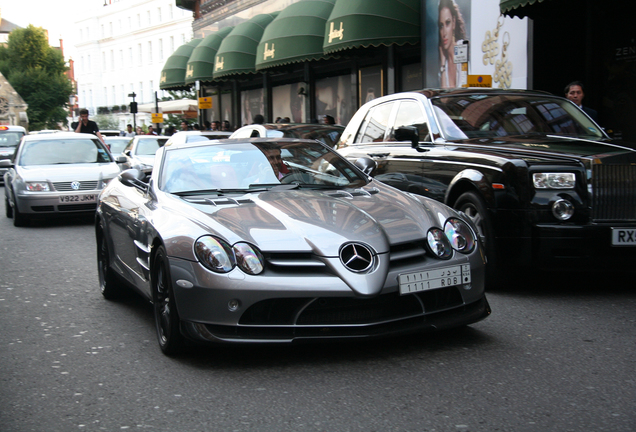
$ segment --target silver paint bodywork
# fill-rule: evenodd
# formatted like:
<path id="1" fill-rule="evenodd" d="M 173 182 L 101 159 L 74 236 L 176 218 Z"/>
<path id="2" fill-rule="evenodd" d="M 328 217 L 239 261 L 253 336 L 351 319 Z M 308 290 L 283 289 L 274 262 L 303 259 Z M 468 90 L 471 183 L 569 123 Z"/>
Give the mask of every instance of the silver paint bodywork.
<path id="1" fill-rule="evenodd" d="M 462 264 L 470 264 L 472 283 L 458 287 L 462 300 L 455 315 L 456 325 L 468 324 L 484 318 L 487 314 L 462 318 L 465 306 L 482 302 L 486 305 L 484 290 L 484 257 L 479 246 L 470 254 L 455 253 L 451 260 L 441 260 L 428 256 L 400 264 L 399 252 L 392 251 L 392 246 L 425 241 L 429 227 L 442 227 L 448 217 L 466 218 L 439 202 L 405 193 L 370 178 L 363 187 L 352 189 L 305 190 L 300 189 L 247 192 L 231 196 L 191 200 L 163 191 L 157 187 L 162 173 L 156 168 L 146 190 L 125 185 L 117 178 L 100 195 L 98 215 L 109 243 L 111 268 L 150 300 L 154 251 L 160 244 L 165 247 L 170 263 L 170 272 L 179 314 L 190 337 L 218 341 L 289 341 L 295 338 L 258 338 L 217 336 L 205 326 L 241 327 L 241 315 L 252 306 L 264 300 L 295 298 L 336 298 L 369 299 L 388 294 L 398 296 L 398 274 Z M 192 246 L 198 238 L 211 234 L 231 244 L 246 242 L 257 247 L 266 257 L 266 270 L 260 275 L 248 275 L 237 267 L 225 275 L 210 271 L 199 262 Z M 376 254 L 373 270 L 361 273 L 352 272 L 345 267 L 339 256 L 341 249 L 351 243 L 366 245 Z M 155 167 L 161 167 L 161 160 L 172 146 L 166 145 L 157 152 Z M 240 305 L 234 309 L 228 306 L 231 302 Z"/>

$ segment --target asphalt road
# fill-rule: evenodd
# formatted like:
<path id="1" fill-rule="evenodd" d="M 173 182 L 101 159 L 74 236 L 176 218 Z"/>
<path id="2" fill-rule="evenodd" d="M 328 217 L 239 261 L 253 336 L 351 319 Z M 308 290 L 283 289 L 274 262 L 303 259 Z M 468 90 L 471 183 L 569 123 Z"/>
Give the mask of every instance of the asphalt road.
<path id="1" fill-rule="evenodd" d="M 98 292 L 95 244 L 90 219 L 36 223 L 28 228 L 16 228 L 0 213 L 0 431 L 119 431 L 124 430 L 185 431 L 514 431 L 636 431 L 636 285 L 634 274 L 573 277 L 567 275 L 522 277 L 517 286 L 489 293 L 493 314 L 486 320 L 461 330 L 371 342 L 283 346 L 206 347 L 193 349 L 177 359 L 163 356 L 157 345 L 150 306 L 135 295 L 117 302 L 105 301 Z"/>

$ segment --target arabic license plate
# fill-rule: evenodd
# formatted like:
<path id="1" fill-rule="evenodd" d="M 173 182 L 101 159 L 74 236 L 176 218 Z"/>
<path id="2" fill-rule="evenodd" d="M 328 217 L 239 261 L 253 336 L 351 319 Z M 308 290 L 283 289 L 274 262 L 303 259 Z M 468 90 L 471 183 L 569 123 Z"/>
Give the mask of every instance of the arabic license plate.
<path id="1" fill-rule="evenodd" d="M 612 228 L 612 246 L 636 246 L 636 228 Z"/>
<path id="2" fill-rule="evenodd" d="M 471 282 L 471 271 L 469 263 L 460 265 L 452 266 L 418 272 L 408 273 L 399 275 L 399 287 L 401 295 L 451 286 L 467 284 Z"/>
<path id="3" fill-rule="evenodd" d="M 95 194 L 92 194 L 88 195 L 68 195 L 60 196 L 59 198 L 59 202 L 62 203 L 77 203 L 96 202 L 96 196 Z"/>

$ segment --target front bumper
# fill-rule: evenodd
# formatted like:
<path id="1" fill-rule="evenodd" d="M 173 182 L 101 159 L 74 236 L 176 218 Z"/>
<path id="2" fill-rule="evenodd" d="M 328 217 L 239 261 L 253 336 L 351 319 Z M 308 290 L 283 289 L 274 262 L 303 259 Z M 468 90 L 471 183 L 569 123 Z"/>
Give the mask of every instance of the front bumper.
<path id="1" fill-rule="evenodd" d="M 459 305 L 441 311 L 420 312 L 413 316 L 407 316 L 390 320 L 374 320 L 370 319 L 363 323 L 351 324 L 315 323 L 311 325 L 249 325 L 227 326 L 214 325 L 192 322 L 182 322 L 182 332 L 190 339 L 203 342 L 256 343 L 283 343 L 324 340 L 332 341 L 350 339 L 365 339 L 382 338 L 419 332 L 434 331 L 459 327 L 477 322 L 486 318 L 492 312 L 485 295 L 480 299 L 468 305 Z M 449 297 L 448 289 L 440 289 L 427 292 L 428 297 Z M 325 313 L 325 317 L 337 313 L 341 319 L 347 314 L 337 309 Z M 363 307 L 355 311 L 359 314 L 365 314 L 369 310 Z M 327 318 L 328 323 L 333 321 Z"/>
<path id="2" fill-rule="evenodd" d="M 503 262 L 513 265 L 524 266 L 530 265 L 533 269 L 549 270 L 606 271 L 604 270 L 634 271 L 634 264 L 636 260 L 636 245 L 626 246 L 612 246 L 612 228 L 627 228 L 636 229 L 636 224 L 631 223 L 595 224 L 581 226 L 571 225 L 539 224 L 533 227 L 531 236 L 518 238 L 498 239 L 499 257 L 503 257 Z"/>
<path id="3" fill-rule="evenodd" d="M 182 332 L 189 338 L 202 341 L 229 342 L 289 342 L 304 339 L 364 338 L 466 325 L 484 319 L 491 312 L 484 294 L 484 265 L 477 253 L 471 266 L 472 284 L 447 287 L 405 295 L 398 294 L 397 275 L 414 269 L 400 269 L 394 273 L 390 271 L 380 295 L 359 296 L 338 277 L 326 271 L 313 274 L 295 275 L 269 275 L 249 276 L 236 269 L 227 274 L 221 275 L 210 272 L 197 263 L 174 258 L 170 259 L 170 269 L 178 312 L 183 324 Z"/>
<path id="4" fill-rule="evenodd" d="M 101 190 L 93 190 L 74 193 L 50 192 L 23 192 L 16 195 L 14 204 L 18 207 L 19 212 L 25 215 L 33 216 L 42 215 L 80 213 L 86 213 L 95 212 L 97 205 L 97 199 Z"/>

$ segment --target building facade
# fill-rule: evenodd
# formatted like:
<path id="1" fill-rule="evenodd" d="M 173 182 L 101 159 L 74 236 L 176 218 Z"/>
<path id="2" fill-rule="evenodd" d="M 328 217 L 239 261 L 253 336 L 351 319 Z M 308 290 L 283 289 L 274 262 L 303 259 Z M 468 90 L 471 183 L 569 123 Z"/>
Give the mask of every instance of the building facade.
<path id="1" fill-rule="evenodd" d="M 77 83 L 77 106 L 88 109 L 91 115 L 102 114 L 115 114 L 119 121 L 119 127 L 122 131 L 127 123 L 133 123 L 133 117 L 128 108 L 133 99 L 128 95 L 135 94 L 135 101 L 139 103 L 155 102 L 155 92 L 160 92 L 159 81 L 162 68 L 166 60 L 178 47 L 192 39 L 192 12 L 176 7 L 174 0 L 110 0 L 95 9 L 90 18 L 76 21 L 75 26 L 79 42 L 76 46 L 76 57 L 74 62 L 75 76 Z M 137 124 L 150 123 L 150 115 L 139 113 Z"/>
<path id="2" fill-rule="evenodd" d="M 160 87 L 194 88 L 199 81 L 201 96 L 213 97 L 213 108 L 201 113 L 201 117 L 228 120 L 236 126 L 246 123 L 255 112 L 262 113 L 270 122 L 284 113 L 310 122 L 325 114 L 334 115 L 342 124 L 367 99 L 404 90 L 464 85 L 470 77 L 488 77 L 494 87 L 540 90 L 563 96 L 563 88 L 572 81 L 583 81 L 587 90 L 584 104 L 598 110 L 600 125 L 618 139 L 636 143 L 633 114 L 636 103 L 636 59 L 635 36 L 626 1 L 605 3 L 591 0 L 208 0 L 175 0 L 176 5 L 194 13 L 193 32 L 203 47 L 189 47 L 193 58 L 184 64 L 182 70 L 189 75 L 178 84 L 172 62 L 166 62 Z M 452 9 L 453 36 L 444 36 L 443 14 Z M 207 49 L 211 73 L 203 71 L 200 51 Z M 449 37 L 457 56 L 444 45 Z M 221 42 L 209 40 L 215 35 Z"/>

